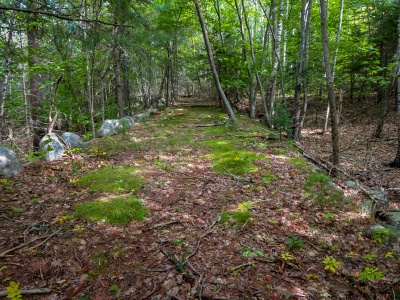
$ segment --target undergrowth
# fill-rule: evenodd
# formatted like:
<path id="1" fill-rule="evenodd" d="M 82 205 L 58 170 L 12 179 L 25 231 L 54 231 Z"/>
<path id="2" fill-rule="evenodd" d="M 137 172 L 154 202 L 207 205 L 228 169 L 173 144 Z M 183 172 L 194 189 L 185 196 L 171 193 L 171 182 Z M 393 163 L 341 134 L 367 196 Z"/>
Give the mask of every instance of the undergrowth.
<path id="1" fill-rule="evenodd" d="M 81 204 L 77 204 L 76 207 L 75 216 L 81 218 L 91 221 L 101 221 L 110 224 L 116 224 L 121 225 L 126 224 L 134 220 L 139 221 L 143 221 L 148 213 L 147 209 L 142 202 L 133 196 L 123 196 L 108 200 L 104 199 L 95 201 L 86 202 Z"/>

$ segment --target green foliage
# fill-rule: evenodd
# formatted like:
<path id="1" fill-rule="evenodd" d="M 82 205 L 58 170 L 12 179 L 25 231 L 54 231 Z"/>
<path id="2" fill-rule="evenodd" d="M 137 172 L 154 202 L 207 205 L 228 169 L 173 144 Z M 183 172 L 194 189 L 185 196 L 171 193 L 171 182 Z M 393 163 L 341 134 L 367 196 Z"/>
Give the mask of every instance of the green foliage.
<path id="1" fill-rule="evenodd" d="M 21 291 L 19 288 L 19 283 L 14 283 L 16 282 L 11 281 L 9 287 L 6 287 L 6 290 L 10 292 L 9 293 L 6 298 L 9 299 L 15 300 L 19 300 L 22 299 L 21 295 Z"/>
<path id="2" fill-rule="evenodd" d="M 393 235 L 395 235 L 395 233 L 386 228 L 379 228 L 375 230 L 374 229 L 373 236 L 373 240 L 376 241 L 381 244 L 384 238 L 387 242 L 388 240 L 388 236 Z"/>
<path id="3" fill-rule="evenodd" d="M 123 196 L 108 200 L 102 199 L 104 200 L 91 201 L 76 205 L 75 216 L 92 221 L 102 221 L 111 224 L 116 224 L 121 225 L 126 224 L 134 220 L 139 221 L 143 221 L 148 213 L 147 209 L 142 202 L 133 196 Z"/>
<path id="4" fill-rule="evenodd" d="M 264 253 L 261 251 L 253 249 L 250 247 L 244 247 L 243 252 L 242 256 L 243 255 L 245 257 L 255 257 L 256 255 L 260 256 L 264 256 Z"/>
<path id="5" fill-rule="evenodd" d="M 376 255 L 365 254 L 363 257 L 365 259 L 369 261 L 371 261 L 378 256 Z"/>
<path id="6" fill-rule="evenodd" d="M 277 155 L 283 156 L 287 156 L 287 154 L 285 150 L 278 148 L 273 148 L 273 152 Z"/>
<path id="7" fill-rule="evenodd" d="M 252 163 L 256 160 L 257 156 L 255 153 L 243 151 L 237 150 L 223 153 L 218 153 L 214 155 L 213 166 L 214 164 L 214 171 L 221 173 L 225 173 L 227 171 L 235 175 L 242 175 L 249 172 L 254 172 L 258 170 Z"/>
<path id="8" fill-rule="evenodd" d="M 331 270 L 332 272 L 336 272 L 336 269 L 338 269 L 340 265 L 340 262 L 338 262 L 334 259 L 329 257 L 330 256 L 326 256 L 326 257 L 323 261 L 324 264 L 326 265 L 325 270 Z"/>
<path id="9" fill-rule="evenodd" d="M 298 237 L 294 236 L 292 236 L 289 240 L 288 238 L 289 245 L 289 249 L 296 247 L 304 247 L 303 243 Z"/>
<path id="10" fill-rule="evenodd" d="M 333 186 L 328 184 L 331 182 L 329 177 L 322 173 L 313 172 L 308 175 L 306 180 L 303 186 L 303 190 L 305 191 L 304 197 L 311 200 L 316 202 L 319 206 L 324 207 L 324 206 L 331 207 L 342 207 L 345 202 L 344 194 Z"/>
<path id="11" fill-rule="evenodd" d="M 287 253 L 280 255 L 282 256 L 280 257 L 286 261 L 287 260 L 292 260 L 293 259 L 291 255 L 287 252 Z"/>
<path id="12" fill-rule="evenodd" d="M 282 132 L 291 133 L 292 131 L 291 126 L 292 128 L 293 121 L 289 114 L 287 112 L 283 103 L 278 103 L 278 104 L 274 106 L 274 113 L 272 117 L 272 124 L 273 122 L 275 129 L 279 130 L 280 136 L 280 140 L 281 138 Z"/>
<path id="13" fill-rule="evenodd" d="M 79 179 L 78 185 L 84 185 L 89 186 L 91 190 L 96 191 L 100 191 L 116 193 L 126 191 L 130 192 L 142 188 L 144 181 L 144 177 L 136 175 L 138 168 L 133 166 L 108 166 L 110 167 L 105 167 L 89 174 L 85 175 Z"/>
<path id="14" fill-rule="evenodd" d="M 229 221 L 230 221 L 231 218 L 235 220 L 237 222 L 242 224 L 248 222 L 253 216 L 253 214 L 247 211 L 236 211 L 234 212 L 223 212 L 220 217 L 219 223 L 223 224 Z"/>
<path id="15" fill-rule="evenodd" d="M 263 175 L 262 180 L 263 183 L 267 184 L 271 182 L 272 180 L 276 180 L 277 178 L 278 177 L 270 173 L 266 172 L 261 175 Z"/>
<path id="16" fill-rule="evenodd" d="M 292 164 L 293 164 L 299 169 L 310 169 L 311 167 L 307 162 L 307 161 L 303 159 L 293 158 L 288 158 L 287 161 Z"/>
<path id="17" fill-rule="evenodd" d="M 381 279 L 383 275 L 382 273 L 378 271 L 378 268 L 368 268 L 366 267 L 364 271 L 360 274 L 358 280 L 360 280 L 367 279 L 371 281 L 371 280 L 375 278 L 379 280 L 381 280 Z"/>

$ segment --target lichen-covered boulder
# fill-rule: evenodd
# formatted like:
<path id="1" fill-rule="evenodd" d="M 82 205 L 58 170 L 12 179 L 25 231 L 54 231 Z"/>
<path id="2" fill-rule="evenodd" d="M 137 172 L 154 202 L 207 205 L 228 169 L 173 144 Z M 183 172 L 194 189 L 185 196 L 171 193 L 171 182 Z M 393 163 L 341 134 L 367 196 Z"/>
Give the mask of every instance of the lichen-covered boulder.
<path id="1" fill-rule="evenodd" d="M 58 138 L 54 133 L 49 133 L 51 134 L 46 134 L 42 139 L 39 144 L 39 150 L 42 152 L 46 152 L 46 154 L 44 154 L 43 159 L 46 160 L 51 161 L 59 159 L 63 157 L 65 153 L 65 149 L 64 147 Z"/>
<path id="2" fill-rule="evenodd" d="M 85 144 L 82 138 L 79 136 L 73 133 L 68 132 L 64 132 L 61 137 L 64 142 L 68 145 L 70 150 L 76 149 L 79 148 L 82 150 L 85 148 Z"/>
<path id="3" fill-rule="evenodd" d="M 15 153 L 10 149 L 6 147 L 0 147 L 0 177 L 11 177 L 20 173 L 24 170 L 24 169 L 20 161 Z"/>
<path id="4" fill-rule="evenodd" d="M 378 224 L 370 227 L 371 234 L 372 238 L 383 244 L 385 246 L 392 250 L 395 254 L 399 255 L 400 253 L 399 247 L 400 245 L 400 229 L 394 226 L 387 224 Z"/>
<path id="5" fill-rule="evenodd" d="M 156 109 L 157 108 L 159 110 L 165 109 L 164 108 L 166 101 L 164 98 L 161 98 L 157 103 Z"/>
<path id="6" fill-rule="evenodd" d="M 147 119 L 147 117 L 145 113 L 142 113 L 136 116 L 136 120 L 138 123 L 143 122 L 145 122 Z"/>
<path id="7" fill-rule="evenodd" d="M 151 107 L 147 110 L 146 114 L 147 112 L 149 115 L 153 114 L 157 112 L 157 110 Z"/>
<path id="8" fill-rule="evenodd" d="M 106 120 L 102 125 L 99 130 L 97 134 L 98 137 L 111 136 L 115 134 L 116 134 L 116 126 L 120 125 L 119 124 L 119 120 Z"/>
<path id="9" fill-rule="evenodd" d="M 132 117 L 128 116 L 128 117 L 121 118 L 115 128 L 117 133 L 122 133 L 127 131 L 131 129 L 135 124 L 135 123 Z"/>

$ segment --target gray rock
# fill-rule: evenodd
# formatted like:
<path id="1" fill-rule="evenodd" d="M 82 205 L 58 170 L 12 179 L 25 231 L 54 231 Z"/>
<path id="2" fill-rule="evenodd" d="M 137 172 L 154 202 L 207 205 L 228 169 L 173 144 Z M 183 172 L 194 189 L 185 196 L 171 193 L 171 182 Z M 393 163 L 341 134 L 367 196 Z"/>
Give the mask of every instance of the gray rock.
<path id="1" fill-rule="evenodd" d="M 135 124 L 135 123 L 132 117 L 129 116 L 127 117 L 122 118 L 118 121 L 120 122 L 116 124 L 115 129 L 117 133 L 122 133 L 130 130 Z"/>
<path id="2" fill-rule="evenodd" d="M 354 189 L 358 189 L 358 184 L 356 182 L 352 181 L 348 181 L 344 182 L 344 184 L 345 185 L 350 188 Z"/>
<path id="3" fill-rule="evenodd" d="M 360 209 L 361 207 L 361 213 L 373 215 L 375 215 L 375 211 L 376 212 L 374 205 L 372 208 L 371 205 L 371 200 L 367 200 L 362 203 Z"/>
<path id="4" fill-rule="evenodd" d="M 156 105 L 157 110 L 161 110 L 165 108 L 164 107 L 166 102 L 164 98 L 161 98 L 157 103 L 157 107 Z"/>
<path id="5" fill-rule="evenodd" d="M 145 113 L 142 113 L 136 116 L 136 120 L 138 123 L 143 122 L 145 122 L 147 119 L 147 117 Z"/>
<path id="6" fill-rule="evenodd" d="M 64 152 L 65 150 L 63 146 L 56 135 L 53 133 L 49 133 L 51 134 L 46 134 L 42 139 L 39 144 L 39 150 L 42 152 L 46 151 L 46 153 L 43 157 L 43 159 L 50 161 L 56 160 L 61 158 L 64 156 Z M 51 138 L 52 141 L 48 142 Z"/>
<path id="7" fill-rule="evenodd" d="M 0 147 L 0 177 L 11 177 L 20 173 L 24 170 L 24 169 L 20 161 L 17 156 L 11 149 L 4 147 Z"/>
<path id="8" fill-rule="evenodd" d="M 61 135 L 62 140 L 69 146 L 70 150 L 76 149 L 79 148 L 82 150 L 80 151 L 84 150 L 85 146 L 85 144 L 82 138 L 74 133 L 66 132 Z"/>
<path id="9" fill-rule="evenodd" d="M 379 235 L 379 230 L 381 230 L 388 229 L 390 234 L 380 234 L 380 237 L 383 245 L 391 249 L 394 253 L 399 254 L 400 254 L 400 229 L 394 226 L 393 226 L 386 224 L 378 224 L 370 227 L 372 238 L 377 237 L 375 236 Z"/>
<path id="10" fill-rule="evenodd" d="M 147 111 L 147 113 L 150 115 L 154 113 L 158 111 L 157 110 L 151 107 L 151 109 L 150 107 Z"/>
<path id="11" fill-rule="evenodd" d="M 400 209 L 398 208 L 393 208 L 395 209 L 392 209 L 388 212 L 385 213 L 387 214 L 391 224 L 400 230 Z"/>
<path id="12" fill-rule="evenodd" d="M 118 124 L 119 126 L 119 120 L 106 120 L 102 125 L 99 130 L 97 134 L 98 137 L 111 136 L 117 133 L 115 128 Z"/>
<path id="13" fill-rule="evenodd" d="M 376 204 L 376 209 L 379 210 L 387 209 L 389 207 L 388 194 L 386 191 L 378 190 L 371 190 L 369 191 L 371 195 L 372 196 L 373 196 L 375 200 Z"/>

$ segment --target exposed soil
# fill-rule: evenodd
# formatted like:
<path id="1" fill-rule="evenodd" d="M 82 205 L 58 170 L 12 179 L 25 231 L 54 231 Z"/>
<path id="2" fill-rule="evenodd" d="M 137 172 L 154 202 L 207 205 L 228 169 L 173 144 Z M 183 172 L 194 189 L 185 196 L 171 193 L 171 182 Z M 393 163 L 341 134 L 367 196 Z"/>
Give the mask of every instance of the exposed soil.
<path id="1" fill-rule="evenodd" d="M 10 281 L 19 282 L 21 290 L 49 288 L 52 292 L 41 295 L 25 295 L 22 299 L 193 299 L 200 292 L 203 299 L 393 299 L 393 294 L 400 293 L 398 278 L 400 265 L 396 257 L 387 256 L 388 250 L 372 240 L 368 229 L 375 221 L 358 213 L 358 206 L 368 198 L 360 192 L 342 186 L 343 177 L 333 180 L 351 200 L 349 204 L 336 208 L 313 205 L 303 197 L 303 184 L 311 170 L 299 168 L 288 161 L 289 157 L 300 158 L 295 148 L 285 141 L 266 141 L 264 129 L 254 130 L 259 125 L 241 117 L 240 127 L 229 134 L 250 134 L 257 137 L 242 140 L 244 149 L 267 157 L 265 161 L 257 160 L 255 164 L 259 171 L 239 176 L 214 172 L 207 148 L 193 142 L 213 139 L 238 140 L 224 134 L 212 134 L 199 127 L 181 127 L 207 124 L 217 109 L 182 109 L 178 107 L 164 111 L 148 122 L 134 127 L 127 135 L 135 137 L 140 149 L 131 147 L 132 141 L 121 135 L 114 137 L 109 150 L 85 156 L 75 155 L 61 161 L 49 162 L 38 161 L 26 167 L 24 172 L 11 179 L 12 184 L 0 188 L 0 268 L 1 290 L 5 290 Z M 107 165 L 134 165 L 140 167 L 146 182 L 144 189 L 133 192 L 151 211 L 145 222 L 131 222 L 125 226 L 113 226 L 100 222 L 88 222 L 75 218 L 59 218 L 73 215 L 75 203 L 114 196 L 108 193 L 96 193 L 73 184 L 76 178 Z M 350 171 L 372 189 L 400 187 L 400 171 L 381 165 L 394 157 L 397 140 L 367 143 L 376 121 L 360 107 L 360 114 L 346 115 L 341 130 L 341 148 L 350 148 L 343 152 L 341 167 Z M 316 156 L 330 155 L 330 135 L 320 136 L 318 128 L 309 127 L 305 132 L 302 145 Z M 246 222 L 218 222 L 222 212 L 237 211 L 244 202 L 254 204 L 248 208 L 253 217 Z M 171 136 L 186 133 L 193 132 L 192 144 L 164 145 Z M 381 280 L 357 280 L 366 267 L 377 268 L 384 274 Z M 396 137 L 395 118 L 391 110 L 384 137 Z M 323 261 L 327 255 L 341 263 L 337 271 L 326 270 Z M 390 191 L 391 206 L 398 206 L 400 199 L 398 192 Z M 302 245 L 289 248 L 289 238 L 300 238 Z M 266 171 L 277 178 L 267 183 L 262 179 Z M 1 257 L 1 253 L 18 246 L 22 247 Z M 285 261 L 281 256 L 288 252 L 293 259 Z M 367 254 L 377 255 L 370 260 L 362 257 Z M 281 155 L 277 149 L 285 150 L 286 155 Z M 185 119 L 178 117 L 187 112 Z M 332 212 L 333 217 L 323 216 Z M 187 258 L 189 263 L 181 266 Z M 177 122 L 168 122 L 177 118 Z"/>

